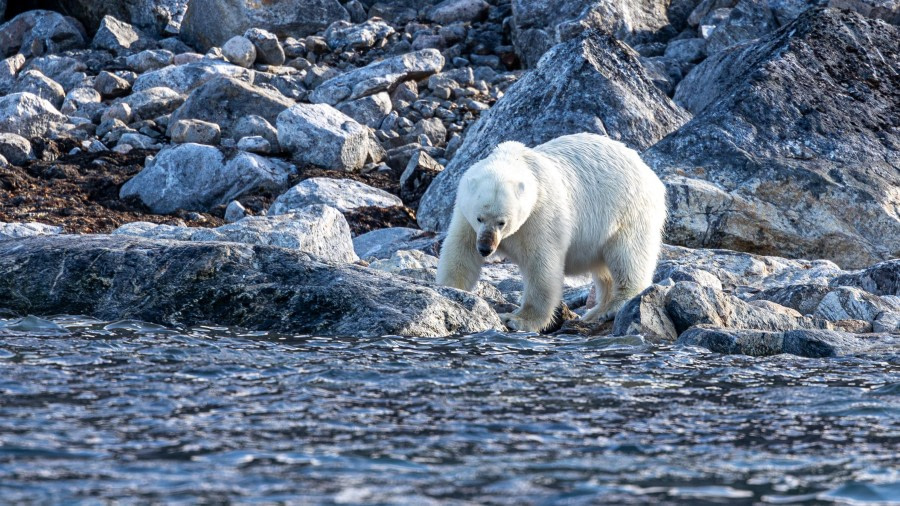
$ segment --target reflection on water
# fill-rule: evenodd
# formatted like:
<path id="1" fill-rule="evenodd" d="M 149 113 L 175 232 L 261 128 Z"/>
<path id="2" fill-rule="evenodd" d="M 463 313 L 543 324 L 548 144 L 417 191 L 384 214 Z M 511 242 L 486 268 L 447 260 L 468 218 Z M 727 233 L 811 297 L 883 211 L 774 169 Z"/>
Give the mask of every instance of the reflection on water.
<path id="1" fill-rule="evenodd" d="M 486 333 L 456 338 L 328 338 L 278 335 L 214 327 L 178 331 L 136 321 L 100 322 L 76 317 L 0 321 L 0 496 L 4 502 L 50 502 L 130 499 L 173 502 L 242 500 L 354 503 L 711 503 L 900 502 L 900 354 L 823 359 L 723 356 L 696 349 L 651 346 L 636 338 L 593 338 Z"/>

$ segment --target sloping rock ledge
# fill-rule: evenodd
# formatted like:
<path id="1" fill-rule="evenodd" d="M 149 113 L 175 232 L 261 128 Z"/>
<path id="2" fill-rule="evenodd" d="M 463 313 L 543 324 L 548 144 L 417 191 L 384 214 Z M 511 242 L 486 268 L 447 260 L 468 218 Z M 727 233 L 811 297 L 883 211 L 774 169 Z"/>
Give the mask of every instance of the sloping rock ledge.
<path id="1" fill-rule="evenodd" d="M 0 241 L 0 307 L 22 314 L 83 314 L 102 319 L 130 318 L 169 325 L 192 325 L 212 323 L 253 329 L 319 335 L 371 336 L 396 334 L 410 336 L 440 336 L 504 328 L 495 313 L 483 299 L 455 289 L 430 287 L 353 265 L 333 265 L 315 261 L 312 256 L 278 247 L 221 242 L 158 241 L 126 236 L 92 235 L 77 236 L 65 235 L 32 237 L 11 241 Z"/>

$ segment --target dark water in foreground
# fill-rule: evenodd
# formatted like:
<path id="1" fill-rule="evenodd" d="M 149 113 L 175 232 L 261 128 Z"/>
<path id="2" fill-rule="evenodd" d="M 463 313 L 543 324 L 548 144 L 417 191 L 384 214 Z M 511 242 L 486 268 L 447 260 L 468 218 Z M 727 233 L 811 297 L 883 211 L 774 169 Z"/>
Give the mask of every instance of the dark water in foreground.
<path id="1" fill-rule="evenodd" d="M 351 339 L 277 336 L 198 327 L 182 333 L 136 322 L 103 323 L 64 317 L 52 323 L 0 321 L 0 502 L 102 502 L 106 500 L 183 502 L 416 503 L 588 504 L 603 503 L 772 503 L 900 501 L 900 355 L 818 360 L 784 356 L 763 359 L 712 354 L 703 350 L 648 346 L 637 339 L 558 337 L 490 333 L 450 339 Z"/>

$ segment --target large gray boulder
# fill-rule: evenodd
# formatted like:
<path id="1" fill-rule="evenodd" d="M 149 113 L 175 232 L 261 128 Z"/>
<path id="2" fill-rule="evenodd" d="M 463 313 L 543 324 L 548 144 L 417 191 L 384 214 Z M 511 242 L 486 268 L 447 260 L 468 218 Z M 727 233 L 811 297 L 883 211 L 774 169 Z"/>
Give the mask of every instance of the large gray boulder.
<path id="1" fill-rule="evenodd" d="M 97 30 L 105 16 L 111 16 L 134 25 L 153 34 L 162 34 L 167 28 L 171 31 L 177 29 L 187 4 L 189 0 L 55 0 L 53 3 L 59 6 L 63 11 L 76 18 L 92 32 Z"/>
<path id="2" fill-rule="evenodd" d="M 297 250 L 315 256 L 320 260 L 335 263 L 355 262 L 360 258 L 355 254 L 348 223 L 340 212 L 328 206 L 313 205 L 297 209 L 290 213 L 276 216 L 250 216 L 216 228 L 174 226 L 144 222 L 131 222 L 120 227 L 112 234 L 137 236 L 146 238 L 190 241 L 214 241 L 276 246 Z"/>
<path id="3" fill-rule="evenodd" d="M 444 65 L 444 59 L 440 52 L 435 49 L 424 49 L 372 63 L 364 67 L 350 71 L 330 79 L 319 85 L 309 97 L 311 102 L 333 105 L 345 100 L 355 99 L 383 91 L 390 91 L 402 81 L 413 79 L 422 79 L 440 71 Z"/>
<path id="4" fill-rule="evenodd" d="M 121 100 L 121 103 L 126 104 L 130 107 L 135 120 L 141 120 L 152 119 L 172 112 L 182 105 L 185 100 L 184 96 L 172 89 L 164 86 L 160 86 L 135 92 Z"/>
<path id="5" fill-rule="evenodd" d="M 781 332 L 722 328 L 704 325 L 693 328 L 679 336 L 677 343 L 682 345 L 703 347 L 715 352 L 726 354 L 742 354 L 754 356 L 768 356 L 784 353 L 813 358 L 831 357 L 864 352 L 871 352 L 879 348 L 890 348 L 879 344 L 878 340 L 870 338 L 861 338 L 849 333 L 829 330 L 794 330 Z"/>
<path id="6" fill-rule="evenodd" d="M 587 2 L 580 0 L 512 0 L 512 37 L 517 52 L 527 67 L 535 67 L 541 56 L 556 44 L 576 36 L 585 29 L 595 29 L 608 33 L 629 44 L 666 39 L 678 33 L 684 26 L 685 20 L 669 13 L 670 0 L 634 0 L 627 2 L 615 0 L 603 0 Z"/>
<path id="7" fill-rule="evenodd" d="M 0 98 L 0 132 L 6 132 L 16 134 L 26 138 L 39 137 L 50 137 L 67 119 L 51 103 L 31 93 L 23 92 L 10 94 Z"/>
<path id="8" fill-rule="evenodd" d="M 78 21 L 55 12 L 44 10 L 31 10 L 20 14 L 0 26 L 0 59 L 16 53 L 20 53 L 26 56 L 37 56 L 48 53 L 57 53 L 70 49 L 76 49 L 86 46 L 86 35 L 84 29 Z"/>
<path id="9" fill-rule="evenodd" d="M 139 173 L 123 185 L 120 191 L 120 198 L 136 197 L 155 213 L 165 214 L 180 210 L 208 211 L 218 205 L 223 205 L 251 191 L 262 189 L 278 192 L 286 189 L 291 168 L 282 162 L 243 152 L 222 152 L 216 147 L 189 143 L 165 148 Z"/>
<path id="10" fill-rule="evenodd" d="M 170 129 L 177 120 L 197 119 L 220 125 L 223 137 L 235 137 L 235 127 L 241 119 L 254 115 L 259 116 L 273 124 L 281 112 L 294 105 L 294 101 L 278 93 L 259 88 L 235 79 L 223 76 L 211 79 L 193 91 L 188 98 L 170 117 Z"/>
<path id="11" fill-rule="evenodd" d="M 341 212 L 346 212 L 361 207 L 385 207 L 402 206 L 403 202 L 396 196 L 384 191 L 354 180 L 318 177 L 306 179 L 278 197 L 268 211 L 268 215 L 278 215 L 292 212 L 313 204 L 323 204 L 334 208 Z"/>
<path id="12" fill-rule="evenodd" d="M 756 44 L 734 47 L 712 56 L 696 67 L 679 86 L 674 98 L 695 113 L 693 120 L 643 154 L 646 161 L 663 177 L 669 189 L 670 215 L 667 240 L 692 247 L 717 247 L 790 257 L 827 258 L 847 267 L 860 267 L 900 254 L 900 194 L 896 191 L 900 168 L 900 61 L 900 29 L 850 12 L 814 9 Z"/>
<path id="13" fill-rule="evenodd" d="M 349 20 L 349 15 L 337 0 L 284 0 L 265 2 L 248 2 L 244 0 L 191 0 L 183 19 L 180 35 L 185 41 L 199 49 L 205 51 L 214 46 L 222 46 L 227 40 L 236 35 L 241 35 L 250 28 L 260 28 L 282 37 L 302 38 L 322 30 L 336 20 Z"/>
<path id="14" fill-rule="evenodd" d="M 634 149 L 642 150 L 652 145 L 687 121 L 690 115 L 676 105 L 655 86 L 645 72 L 633 50 L 610 36 L 593 32 L 585 36 L 554 47 L 541 61 L 537 68 L 523 76 L 499 101 L 468 129 L 463 143 L 443 172 L 437 176 L 420 201 L 417 220 L 422 229 L 443 231 L 449 223 L 459 179 L 472 164 L 484 157 L 500 142 L 514 140 L 532 147 L 562 135 L 584 132 L 603 134 L 622 141 Z"/>
<path id="15" fill-rule="evenodd" d="M 145 35 L 128 23 L 107 15 L 102 20 L 92 42 L 92 47 L 100 49 L 104 49 L 118 55 L 139 51 L 150 46 L 151 41 Z"/>
<path id="16" fill-rule="evenodd" d="M 364 336 L 398 335 L 419 336 L 442 336 L 503 328 L 501 322 L 485 301 L 469 293 L 447 288 L 431 287 L 403 278 L 354 265 L 323 264 L 306 254 L 279 247 L 230 243 L 165 241 L 123 236 L 86 236 L 30 237 L 14 241 L 0 241 L 0 306 L 25 314 L 83 314 L 106 320 L 135 319 L 169 325 L 213 324 L 313 335 Z"/>
<path id="17" fill-rule="evenodd" d="M 246 82 L 253 82 L 255 71 L 220 61 L 202 60 L 196 62 L 179 65 L 172 65 L 140 75 L 133 84 L 133 91 L 143 91 L 156 87 L 168 87 L 179 93 L 186 94 L 210 80 L 219 77 L 228 77 Z"/>
<path id="18" fill-rule="evenodd" d="M 370 151 L 372 139 L 367 128 L 327 104 L 308 104 L 300 103 L 281 112 L 277 118 L 278 141 L 281 147 L 291 153 L 294 160 L 332 170 L 357 170 L 363 166 Z"/>

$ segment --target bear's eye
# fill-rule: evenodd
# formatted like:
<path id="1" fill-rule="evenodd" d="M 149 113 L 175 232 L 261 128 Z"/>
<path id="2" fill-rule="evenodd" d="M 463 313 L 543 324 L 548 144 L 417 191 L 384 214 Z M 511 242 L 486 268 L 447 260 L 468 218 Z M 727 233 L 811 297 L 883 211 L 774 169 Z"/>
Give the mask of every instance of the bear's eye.
<path id="1" fill-rule="evenodd" d="M 499 221 L 498 224 L 500 227 L 504 227 L 506 223 L 505 221 Z"/>
<path id="2" fill-rule="evenodd" d="M 478 217 L 477 220 L 478 223 L 483 223 L 483 219 L 480 217 Z"/>

